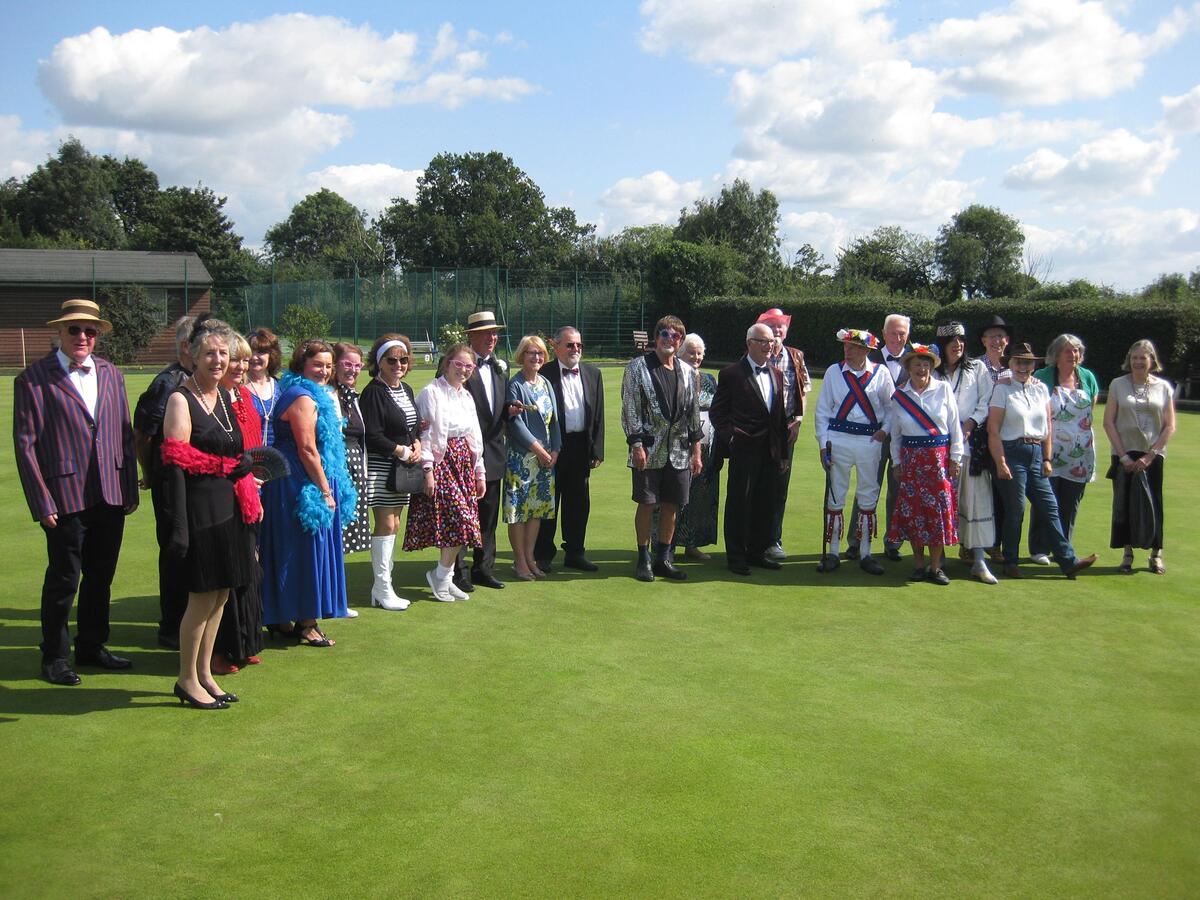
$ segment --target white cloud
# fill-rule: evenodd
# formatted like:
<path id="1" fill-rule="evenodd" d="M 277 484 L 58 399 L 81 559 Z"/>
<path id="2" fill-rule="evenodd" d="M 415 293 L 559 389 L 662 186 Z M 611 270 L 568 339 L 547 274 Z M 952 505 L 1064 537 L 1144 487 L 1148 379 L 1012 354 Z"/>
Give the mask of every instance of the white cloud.
<path id="1" fill-rule="evenodd" d="M 305 179 L 297 199 L 324 188 L 334 191 L 373 217 L 392 203 L 394 198 L 401 197 L 412 200 L 416 195 L 418 178 L 423 174 L 423 170 L 405 170 L 383 163 L 329 166 L 308 175 Z"/>
<path id="2" fill-rule="evenodd" d="M 1031 154 L 1021 163 L 1009 169 L 1004 176 L 1004 185 L 1019 190 L 1037 189 L 1068 198 L 1075 194 L 1082 201 L 1092 201 L 1098 196 L 1113 196 L 1123 194 L 1150 195 L 1159 179 L 1179 152 L 1170 138 L 1154 141 L 1145 141 L 1123 129 L 1117 129 L 1091 142 L 1084 144 L 1069 158 L 1043 147 Z"/>
<path id="3" fill-rule="evenodd" d="M 626 225 L 673 224 L 678 220 L 680 210 L 688 206 L 702 194 L 701 180 L 679 182 L 665 172 L 658 170 L 641 176 L 623 178 L 601 193 L 599 202 L 605 211 L 603 222 L 606 229 L 618 230 Z"/>
<path id="4" fill-rule="evenodd" d="M 1195 133 L 1200 132 L 1200 84 L 1190 91 L 1180 96 L 1165 96 L 1161 98 L 1164 111 L 1164 124 L 1167 129 L 1176 133 Z"/>
<path id="5" fill-rule="evenodd" d="M 821 0 L 743 0 L 734 4 L 724 0 L 644 0 L 639 10 L 648 21 L 641 34 L 642 46 L 650 52 L 664 53 L 677 45 L 698 62 L 761 66 L 808 51 L 820 51 L 848 60 L 867 60 L 875 57 L 890 38 L 891 24 L 881 15 L 871 13 L 887 4 L 885 0 L 842 0 L 832 3 Z"/>
<path id="6" fill-rule="evenodd" d="M 993 94 L 1009 102 L 1045 105 L 1076 99 L 1105 98 L 1136 83 L 1143 74 L 1147 58 L 1178 40 L 1190 23 L 1190 15 L 1177 9 L 1159 22 L 1150 33 L 1136 33 L 1125 28 L 1115 16 L 1122 8 L 1084 0 L 1015 0 L 1003 11 L 988 11 L 973 19 L 946 19 L 926 31 L 906 38 L 904 46 L 915 58 L 939 60 L 969 60 L 942 73 L 947 85 L 964 92 Z"/>
<path id="7" fill-rule="evenodd" d="M 37 168 L 55 148 L 51 134 L 45 131 L 24 131 L 19 116 L 11 115 L 0 115 L 0 182 L 9 178 L 23 178 Z"/>

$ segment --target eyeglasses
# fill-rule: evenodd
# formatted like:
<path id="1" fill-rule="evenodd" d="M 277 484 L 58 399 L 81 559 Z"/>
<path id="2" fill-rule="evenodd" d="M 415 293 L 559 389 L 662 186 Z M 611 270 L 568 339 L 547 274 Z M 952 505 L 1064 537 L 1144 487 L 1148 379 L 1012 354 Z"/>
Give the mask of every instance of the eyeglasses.
<path id="1" fill-rule="evenodd" d="M 658 333 L 658 337 L 661 339 L 666 339 L 674 341 L 677 341 L 682 339 L 684 335 L 672 329 L 663 328 Z"/>
<path id="2" fill-rule="evenodd" d="M 476 366 L 474 364 L 458 361 L 453 361 L 452 365 L 461 371 L 469 373 L 475 370 Z"/>
<path id="3" fill-rule="evenodd" d="M 748 340 L 752 342 L 769 345 L 775 341 L 769 338 L 749 338 Z"/>
<path id="4" fill-rule="evenodd" d="M 528 349 L 524 352 L 529 356 L 539 356 L 543 357 L 546 355 L 542 350 L 538 349 Z"/>
<path id="5" fill-rule="evenodd" d="M 407 356 L 402 357 L 386 356 L 383 361 L 391 365 L 400 365 L 402 364 L 407 365 L 411 358 Z"/>
<path id="6" fill-rule="evenodd" d="M 357 371 L 361 370 L 364 367 L 362 363 L 355 363 L 348 361 L 344 361 L 340 363 L 341 368 L 348 370 Z"/>
<path id="7" fill-rule="evenodd" d="M 75 325 L 71 325 L 67 328 L 69 336 L 78 336 L 81 332 L 85 334 L 88 339 L 95 339 L 99 333 L 98 329 L 91 327 L 86 327 Z"/>
<path id="8" fill-rule="evenodd" d="M 582 342 L 565 342 L 564 345 L 567 349 L 576 350 L 582 350 L 584 346 Z"/>

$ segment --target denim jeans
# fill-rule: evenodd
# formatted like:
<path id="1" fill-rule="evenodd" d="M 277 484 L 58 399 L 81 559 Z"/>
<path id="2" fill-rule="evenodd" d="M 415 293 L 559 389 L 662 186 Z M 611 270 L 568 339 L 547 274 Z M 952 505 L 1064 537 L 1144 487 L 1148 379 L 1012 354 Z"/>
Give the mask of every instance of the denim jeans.
<path id="1" fill-rule="evenodd" d="M 1076 558 L 1075 552 L 1060 528 L 1058 505 L 1048 477 L 1042 474 L 1043 454 L 1041 444 L 1027 444 L 1020 441 L 1004 441 L 1005 459 L 1013 477 L 1008 480 L 994 479 L 1004 501 L 1003 552 L 1005 565 L 1017 565 L 1019 555 L 1026 497 L 1044 522 L 1047 545 L 1054 559 L 1064 571 L 1074 565 Z"/>
<path id="2" fill-rule="evenodd" d="M 1078 482 L 1060 477 L 1050 476 L 1049 481 L 1056 498 L 1059 514 L 1059 525 L 1065 537 L 1072 542 L 1076 517 L 1087 486 L 1087 482 Z M 1049 554 L 1050 550 L 1049 529 L 1047 523 L 1035 507 L 1031 512 L 1028 538 L 1030 555 Z"/>

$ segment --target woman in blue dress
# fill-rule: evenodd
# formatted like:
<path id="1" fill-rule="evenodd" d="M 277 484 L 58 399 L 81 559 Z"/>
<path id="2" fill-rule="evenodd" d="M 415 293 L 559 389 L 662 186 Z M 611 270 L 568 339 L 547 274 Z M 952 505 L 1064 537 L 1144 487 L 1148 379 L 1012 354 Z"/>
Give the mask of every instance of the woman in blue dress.
<path id="1" fill-rule="evenodd" d="M 269 329 L 261 327 L 246 336 L 251 352 L 247 362 L 246 384 L 250 391 L 255 409 L 259 416 L 264 446 L 271 446 L 273 442 L 271 417 L 279 397 L 279 385 L 277 377 L 282 363 L 282 351 L 278 337 Z"/>
<path id="2" fill-rule="evenodd" d="M 308 646 L 327 647 L 335 644 L 319 628 L 318 619 L 346 617 L 347 601 L 342 543 L 343 523 L 354 519 L 357 495 L 346 466 L 342 422 L 328 386 L 333 372 L 334 358 L 332 347 L 322 340 L 312 340 L 298 345 L 282 380 L 272 419 L 275 446 L 289 462 L 290 475 L 268 482 L 263 489 L 264 518 L 260 541 L 260 554 L 263 571 L 263 619 L 271 630 L 294 637 Z"/>
<path id="3" fill-rule="evenodd" d="M 527 581 L 546 576 L 534 561 L 534 548 L 542 519 L 554 518 L 555 512 L 554 466 L 561 450 L 560 424 L 554 394 L 548 382 L 538 371 L 549 355 L 544 342 L 536 335 L 528 335 L 521 340 L 515 357 L 522 368 L 509 380 L 507 392 L 508 412 L 513 415 L 507 426 L 508 457 L 503 482 L 503 517 L 509 528 L 509 538 L 514 554 L 514 573 L 518 579 Z"/>

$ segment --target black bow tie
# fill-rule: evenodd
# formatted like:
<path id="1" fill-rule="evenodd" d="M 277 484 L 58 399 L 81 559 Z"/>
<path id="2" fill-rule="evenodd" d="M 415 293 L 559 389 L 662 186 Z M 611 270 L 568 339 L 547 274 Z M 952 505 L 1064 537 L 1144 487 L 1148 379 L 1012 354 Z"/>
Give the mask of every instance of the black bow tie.
<path id="1" fill-rule="evenodd" d="M 486 358 L 478 357 L 478 367 L 488 366 L 495 371 L 499 371 L 498 362 L 494 356 L 490 356 Z"/>
<path id="2" fill-rule="evenodd" d="M 762 365 L 764 366 L 755 366 L 755 373 L 759 375 L 768 373 L 769 369 L 768 366 Z"/>

